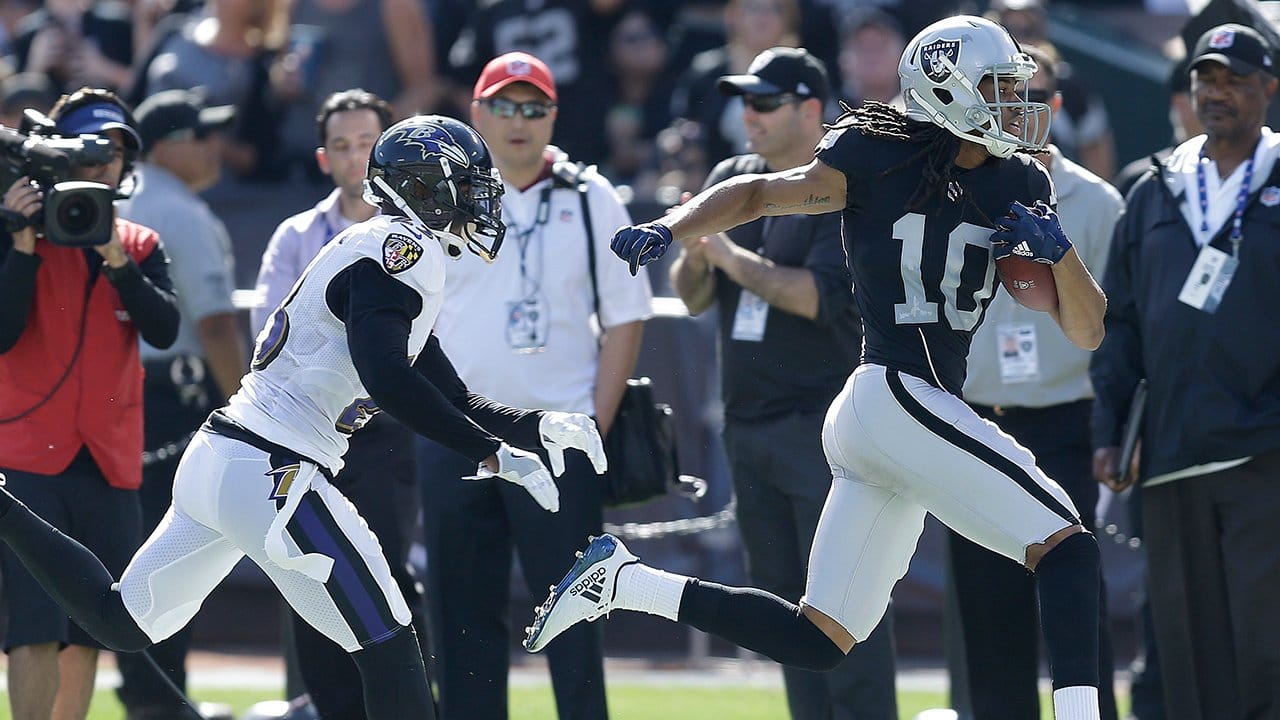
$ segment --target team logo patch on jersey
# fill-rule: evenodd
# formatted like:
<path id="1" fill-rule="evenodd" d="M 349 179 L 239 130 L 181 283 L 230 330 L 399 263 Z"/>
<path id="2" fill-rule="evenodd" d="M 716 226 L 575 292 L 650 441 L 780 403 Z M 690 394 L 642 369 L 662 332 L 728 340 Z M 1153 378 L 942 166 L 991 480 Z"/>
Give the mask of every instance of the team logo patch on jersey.
<path id="1" fill-rule="evenodd" d="M 412 238 L 396 233 L 387 235 L 383 245 L 383 260 L 384 268 L 391 274 L 401 273 L 412 267 L 421 257 L 423 253 L 423 246 Z"/>
<path id="2" fill-rule="evenodd" d="M 1265 206 L 1269 207 L 1273 207 L 1280 203 L 1280 187 L 1273 186 L 1269 186 L 1263 189 L 1259 197 L 1259 201 Z"/>
<path id="3" fill-rule="evenodd" d="M 935 83 L 941 83 L 948 79 L 952 74 L 959 56 L 961 40 L 952 40 L 940 39 L 921 47 L 920 51 L 922 68 L 926 76 Z"/>

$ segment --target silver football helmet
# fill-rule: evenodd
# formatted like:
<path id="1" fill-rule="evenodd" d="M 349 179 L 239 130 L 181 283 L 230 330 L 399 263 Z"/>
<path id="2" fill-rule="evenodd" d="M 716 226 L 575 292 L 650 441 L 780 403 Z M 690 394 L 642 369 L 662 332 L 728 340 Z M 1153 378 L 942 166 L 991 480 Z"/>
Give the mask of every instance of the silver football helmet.
<path id="1" fill-rule="evenodd" d="M 899 70 L 908 117 L 940 125 L 962 139 L 982 144 L 996 157 L 1009 157 L 1016 149 L 1041 150 L 1048 140 L 1052 112 L 1047 104 L 1026 101 L 1026 83 L 1037 71 L 1037 64 L 1022 51 L 1007 30 L 998 24 L 980 17 L 960 15 L 937 21 L 918 33 L 907 46 L 900 61 Z M 1017 99 L 1010 100 L 1000 92 L 1000 82 L 1015 80 Z M 978 89 L 979 83 L 986 77 L 991 77 L 993 99 L 987 100 Z"/>

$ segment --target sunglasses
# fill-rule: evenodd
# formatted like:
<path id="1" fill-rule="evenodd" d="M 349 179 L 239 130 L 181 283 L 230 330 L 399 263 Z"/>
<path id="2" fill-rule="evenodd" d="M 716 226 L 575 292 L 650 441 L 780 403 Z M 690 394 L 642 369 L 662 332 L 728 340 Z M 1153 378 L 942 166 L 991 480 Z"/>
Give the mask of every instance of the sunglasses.
<path id="1" fill-rule="evenodd" d="M 493 116 L 505 119 L 510 119 L 518 113 L 524 118 L 529 120 L 545 118 L 556 106 L 552 103 L 534 101 L 518 103 L 504 98 L 492 98 L 480 101 L 486 105 Z"/>
<path id="2" fill-rule="evenodd" d="M 787 104 L 797 104 L 805 99 L 790 93 L 783 93 L 772 95 L 743 95 L 744 103 L 757 113 L 772 113 Z"/>

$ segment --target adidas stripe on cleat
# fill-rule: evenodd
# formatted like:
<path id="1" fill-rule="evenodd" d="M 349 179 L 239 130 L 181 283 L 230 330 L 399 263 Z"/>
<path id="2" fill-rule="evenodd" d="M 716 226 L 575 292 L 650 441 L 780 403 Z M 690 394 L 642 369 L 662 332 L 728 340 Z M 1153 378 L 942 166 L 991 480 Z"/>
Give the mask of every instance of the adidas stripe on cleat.
<path id="1" fill-rule="evenodd" d="M 547 600 L 536 608 L 533 625 L 527 628 L 524 646 L 529 652 L 539 652 L 554 638 L 579 622 L 592 621 L 610 612 L 616 592 L 616 584 L 619 571 L 627 565 L 639 562 L 614 535 L 605 534 L 599 537 L 593 537 L 584 551 L 578 552 L 576 562 L 559 584 L 551 589 Z"/>

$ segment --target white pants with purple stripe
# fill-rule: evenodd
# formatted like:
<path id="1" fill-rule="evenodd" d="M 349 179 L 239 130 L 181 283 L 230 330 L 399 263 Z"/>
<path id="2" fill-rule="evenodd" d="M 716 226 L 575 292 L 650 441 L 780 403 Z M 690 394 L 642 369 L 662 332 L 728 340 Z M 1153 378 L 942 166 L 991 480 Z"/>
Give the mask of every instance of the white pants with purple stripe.
<path id="1" fill-rule="evenodd" d="M 823 429 L 823 446 L 835 478 L 819 522 L 810 558 L 804 603 L 837 620 L 858 642 L 867 638 L 885 611 L 894 585 L 905 575 L 928 513 L 974 542 L 1023 564 L 1026 548 L 1077 522 L 1078 513 L 1065 491 L 1035 466 L 1034 456 L 996 426 L 975 414 L 961 399 L 913 376 L 873 365 L 858 367 L 829 409 Z"/>
<path id="2" fill-rule="evenodd" d="M 391 574 L 378 542 L 350 502 L 305 460 L 276 457 L 240 441 L 200 431 L 193 439 L 180 462 L 174 484 L 173 501 L 165 518 L 132 560 L 119 582 L 122 599 L 134 619 L 153 641 L 163 640 L 187 624 L 205 599 L 244 555 L 250 557 L 269 577 L 296 612 L 327 637 L 351 653 L 384 638 L 410 622 L 410 612 Z M 290 494 L 292 516 L 278 524 L 281 552 L 267 552 L 272 527 Z M 295 481 L 308 483 L 306 490 L 291 487 Z M 323 561 L 306 566 L 300 558 Z M 328 571 L 316 572 L 317 563 Z"/>

